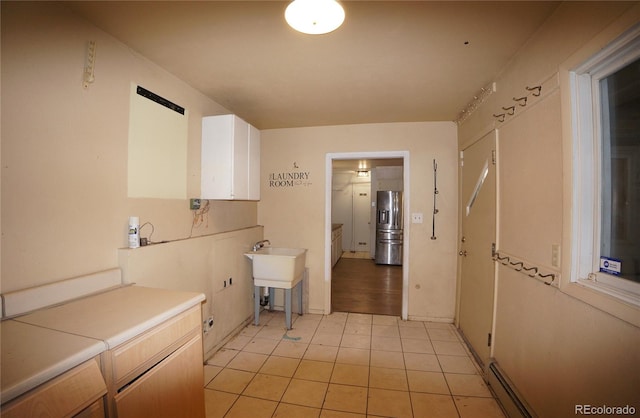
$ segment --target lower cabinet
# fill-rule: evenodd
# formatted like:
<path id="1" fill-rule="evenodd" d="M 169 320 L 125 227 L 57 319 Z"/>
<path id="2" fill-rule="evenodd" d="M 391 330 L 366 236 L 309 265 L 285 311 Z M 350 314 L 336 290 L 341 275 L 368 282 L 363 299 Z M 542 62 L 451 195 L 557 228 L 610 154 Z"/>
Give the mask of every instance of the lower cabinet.
<path id="1" fill-rule="evenodd" d="M 1 418 L 60 418 L 64 417 L 83 418 L 205 418 L 201 308 L 198 304 L 135 337 L 101 354 L 97 357 L 79 365 L 2 405 L 0 413 Z"/>
<path id="2" fill-rule="evenodd" d="M 89 406 L 76 415 L 74 415 L 74 418 L 104 418 L 105 414 L 104 401 L 101 399 Z"/>
<path id="3" fill-rule="evenodd" d="M 202 338 L 198 335 L 131 384 L 120 391 L 115 397 L 115 402 L 118 418 L 161 417 L 183 417 L 187 418 L 204 416 L 204 395 L 202 369 Z"/>
<path id="4" fill-rule="evenodd" d="M 29 417 L 48 418 L 71 417 L 94 418 L 104 418 L 104 396 L 107 392 L 106 387 L 96 360 L 89 360 L 14 400 L 3 406 L 0 415 L 4 418 L 22 418 Z"/>
<path id="5" fill-rule="evenodd" d="M 342 243 L 342 226 L 332 229 L 332 247 L 331 245 L 332 252 L 332 266 L 334 266 L 341 257 L 343 252 Z"/>
<path id="6" fill-rule="evenodd" d="M 108 389 L 107 416 L 111 418 L 136 418 L 140 417 L 169 418 L 203 418 L 205 414 L 204 406 L 202 333 L 201 328 L 201 309 L 198 305 L 131 340 L 103 353 L 104 374 Z"/>

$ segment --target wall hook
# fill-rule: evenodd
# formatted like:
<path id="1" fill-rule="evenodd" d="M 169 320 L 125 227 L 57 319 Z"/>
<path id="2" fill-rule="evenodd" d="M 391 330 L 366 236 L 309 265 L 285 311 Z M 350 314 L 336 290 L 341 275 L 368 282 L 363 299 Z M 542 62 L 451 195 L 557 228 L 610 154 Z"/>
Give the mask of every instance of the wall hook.
<path id="1" fill-rule="evenodd" d="M 503 112 L 503 114 L 493 114 L 494 117 L 498 119 L 499 122 L 504 122 L 506 116 Z"/>
<path id="2" fill-rule="evenodd" d="M 550 282 L 544 281 L 544 284 L 549 285 L 551 285 L 555 280 L 555 274 L 539 274 L 538 272 L 538 276 L 542 278 L 552 277 L 551 278 Z"/>
<path id="3" fill-rule="evenodd" d="M 508 115 L 514 115 L 515 111 L 515 106 L 511 106 L 509 107 L 501 107 L 503 108 L 501 109 L 506 111 Z"/>
<path id="4" fill-rule="evenodd" d="M 519 106 L 523 107 L 526 106 L 527 102 L 527 96 L 524 96 L 519 98 L 513 97 L 513 100 L 517 102 Z"/>
<path id="5" fill-rule="evenodd" d="M 95 71 L 96 49 L 96 41 L 89 41 L 87 45 L 86 58 L 85 66 L 83 74 L 83 86 L 86 90 L 91 83 L 95 82 L 94 69 Z"/>
<path id="6" fill-rule="evenodd" d="M 436 202 L 436 198 L 439 192 L 438 193 L 437 184 L 437 163 L 435 158 L 433 161 L 434 184 L 433 204 L 432 225 L 432 233 L 431 240 L 435 240 L 437 239 L 435 231 L 435 216 L 439 211 L 437 208 Z"/>
<path id="7" fill-rule="evenodd" d="M 526 106 L 527 102 L 527 96 L 524 96 L 519 98 L 513 97 L 513 100 L 517 102 L 519 106 L 523 107 Z"/>
<path id="8" fill-rule="evenodd" d="M 537 96 L 536 97 L 540 96 L 541 92 L 541 86 L 529 87 L 527 85 L 526 89 L 527 91 L 531 91 L 533 96 Z"/>
<path id="9" fill-rule="evenodd" d="M 519 268 L 515 268 L 516 271 L 521 271 L 524 267 L 524 263 L 522 261 L 514 262 L 509 261 L 509 264 L 514 267 L 519 266 Z"/>

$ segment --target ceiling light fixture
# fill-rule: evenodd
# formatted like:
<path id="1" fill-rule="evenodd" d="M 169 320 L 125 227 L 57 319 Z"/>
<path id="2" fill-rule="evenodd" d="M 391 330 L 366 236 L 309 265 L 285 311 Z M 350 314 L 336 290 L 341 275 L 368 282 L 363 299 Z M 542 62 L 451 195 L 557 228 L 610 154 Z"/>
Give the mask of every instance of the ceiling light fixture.
<path id="1" fill-rule="evenodd" d="M 293 0 L 287 7 L 285 11 L 285 18 L 288 24 L 294 29 L 300 32 L 308 34 L 323 34 L 331 32 L 341 26 L 345 18 L 345 13 L 343 7 L 335 0 Z"/>

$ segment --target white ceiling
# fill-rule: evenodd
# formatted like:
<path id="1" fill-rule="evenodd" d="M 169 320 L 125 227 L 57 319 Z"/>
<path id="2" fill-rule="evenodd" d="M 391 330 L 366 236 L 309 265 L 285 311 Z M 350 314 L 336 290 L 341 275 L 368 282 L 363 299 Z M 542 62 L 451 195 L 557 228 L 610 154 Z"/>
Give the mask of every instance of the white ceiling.
<path id="1" fill-rule="evenodd" d="M 495 80 L 500 71 L 556 8 L 559 2 L 531 1 L 466 2 L 398 1 L 343 1 L 346 17 L 343 27 L 326 35 L 304 35 L 289 28 L 284 20 L 284 11 L 288 3 L 279 1 L 160 1 L 125 2 L 109 1 L 68 2 L 74 11 L 260 129 L 349 124 L 413 121 L 452 121 L 481 89 Z M 95 64 L 99 66 L 99 45 Z"/>

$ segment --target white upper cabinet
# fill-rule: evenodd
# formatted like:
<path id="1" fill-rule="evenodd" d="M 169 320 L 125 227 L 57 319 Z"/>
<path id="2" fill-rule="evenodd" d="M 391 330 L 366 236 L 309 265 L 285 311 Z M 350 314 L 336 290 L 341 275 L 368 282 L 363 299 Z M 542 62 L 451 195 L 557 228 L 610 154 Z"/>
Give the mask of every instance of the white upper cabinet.
<path id="1" fill-rule="evenodd" d="M 235 115 L 205 116 L 202 123 L 201 186 L 201 198 L 206 199 L 231 200 L 260 200 L 260 131 Z"/>

